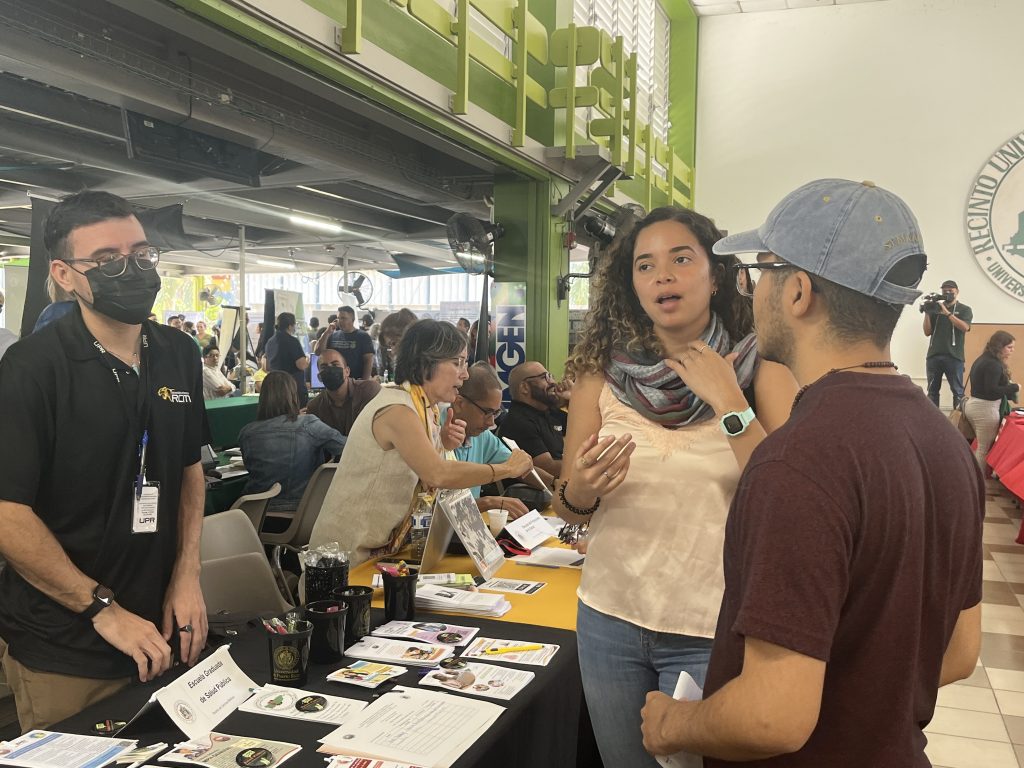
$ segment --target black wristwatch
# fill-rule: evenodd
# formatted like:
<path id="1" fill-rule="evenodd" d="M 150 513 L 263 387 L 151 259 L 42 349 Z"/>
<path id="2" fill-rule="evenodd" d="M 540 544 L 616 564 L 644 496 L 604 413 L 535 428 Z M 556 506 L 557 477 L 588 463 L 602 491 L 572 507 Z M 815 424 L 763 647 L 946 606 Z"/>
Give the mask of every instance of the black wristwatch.
<path id="1" fill-rule="evenodd" d="M 108 588 L 101 584 L 97 584 L 92 593 L 93 600 L 90 606 L 80 613 L 79 617 L 83 619 L 90 620 L 102 610 L 111 605 L 114 601 L 114 593 Z"/>

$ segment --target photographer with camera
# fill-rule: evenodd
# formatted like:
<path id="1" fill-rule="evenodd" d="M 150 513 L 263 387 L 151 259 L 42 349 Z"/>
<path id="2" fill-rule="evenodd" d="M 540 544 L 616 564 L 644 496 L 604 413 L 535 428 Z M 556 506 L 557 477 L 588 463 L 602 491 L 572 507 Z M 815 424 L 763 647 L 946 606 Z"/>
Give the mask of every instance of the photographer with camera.
<path id="1" fill-rule="evenodd" d="M 955 281 L 947 280 L 941 284 L 941 293 L 925 295 L 919 308 L 923 315 L 923 329 L 925 336 L 930 338 L 926 360 L 927 392 L 929 399 L 938 407 L 943 374 L 949 383 L 953 397 L 953 408 L 957 409 L 964 394 L 963 374 L 965 363 L 964 341 L 966 333 L 970 331 L 973 313 L 970 307 L 957 301 L 959 290 Z"/>

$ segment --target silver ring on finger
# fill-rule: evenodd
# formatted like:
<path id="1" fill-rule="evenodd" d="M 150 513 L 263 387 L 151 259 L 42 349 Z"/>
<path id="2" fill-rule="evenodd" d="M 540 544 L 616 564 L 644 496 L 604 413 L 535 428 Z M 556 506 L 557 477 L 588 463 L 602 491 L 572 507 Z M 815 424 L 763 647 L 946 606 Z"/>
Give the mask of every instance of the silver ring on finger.
<path id="1" fill-rule="evenodd" d="M 590 464 L 586 457 L 581 457 L 580 460 L 580 464 L 581 464 L 583 468 L 589 467 Z"/>

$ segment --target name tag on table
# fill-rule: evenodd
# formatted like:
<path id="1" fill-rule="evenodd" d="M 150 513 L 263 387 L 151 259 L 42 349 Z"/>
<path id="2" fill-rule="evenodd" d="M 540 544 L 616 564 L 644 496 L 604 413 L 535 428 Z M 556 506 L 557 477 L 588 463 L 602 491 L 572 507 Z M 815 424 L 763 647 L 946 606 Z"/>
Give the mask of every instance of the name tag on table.
<path id="1" fill-rule="evenodd" d="M 132 534 L 153 533 L 157 532 L 158 507 L 159 503 L 159 483 L 147 483 L 142 484 L 141 495 L 136 495 L 133 487 L 133 511 Z"/>

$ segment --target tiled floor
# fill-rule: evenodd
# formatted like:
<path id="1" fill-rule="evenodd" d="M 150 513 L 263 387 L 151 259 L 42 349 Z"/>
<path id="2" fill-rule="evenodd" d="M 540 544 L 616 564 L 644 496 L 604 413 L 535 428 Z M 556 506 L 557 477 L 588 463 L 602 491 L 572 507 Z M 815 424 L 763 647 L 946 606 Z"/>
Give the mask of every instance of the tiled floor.
<path id="1" fill-rule="evenodd" d="M 974 674 L 966 680 L 940 689 L 935 716 L 927 729 L 928 739 L 927 754 L 936 768 L 1024 768 L 1024 606 L 1024 547 L 1014 542 L 1020 527 L 1022 512 L 997 481 L 989 481 L 984 538 L 984 589 L 982 613 L 983 638 L 980 662 Z"/>

